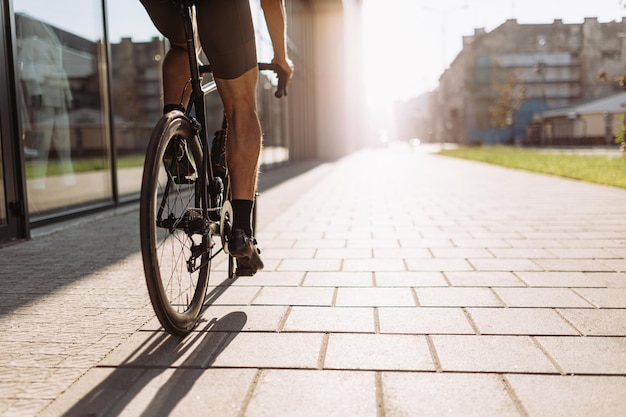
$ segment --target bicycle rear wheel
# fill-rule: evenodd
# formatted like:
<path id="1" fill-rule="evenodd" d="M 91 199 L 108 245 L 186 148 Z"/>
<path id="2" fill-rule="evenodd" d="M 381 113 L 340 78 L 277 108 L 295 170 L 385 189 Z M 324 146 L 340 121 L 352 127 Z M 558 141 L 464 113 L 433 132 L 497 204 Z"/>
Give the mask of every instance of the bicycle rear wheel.
<path id="1" fill-rule="evenodd" d="M 162 118 L 153 132 L 148 146 L 142 181 L 140 204 L 140 232 L 143 263 L 148 290 L 153 307 L 162 326 L 172 334 L 183 335 L 192 330 L 200 314 L 206 293 L 211 261 L 212 241 L 206 217 L 206 200 L 201 190 L 206 190 L 206 173 L 202 163 L 202 148 L 189 120 L 183 113 L 175 111 L 167 114 Z"/>

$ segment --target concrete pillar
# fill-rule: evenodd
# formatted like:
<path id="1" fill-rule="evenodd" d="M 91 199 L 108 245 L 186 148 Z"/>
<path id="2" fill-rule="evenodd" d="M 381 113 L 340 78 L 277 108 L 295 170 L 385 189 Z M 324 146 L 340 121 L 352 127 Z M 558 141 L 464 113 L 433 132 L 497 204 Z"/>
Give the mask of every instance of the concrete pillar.
<path id="1" fill-rule="evenodd" d="M 360 15 L 360 0 L 327 0 L 314 3 L 315 16 L 314 21 L 315 44 L 314 51 L 315 78 L 317 101 L 317 111 L 318 157 L 325 159 L 334 159 L 348 154 L 359 147 L 358 119 L 361 105 L 364 101 L 358 97 L 362 92 L 356 80 L 360 80 L 360 59 L 358 59 L 359 37 L 358 23 Z"/>

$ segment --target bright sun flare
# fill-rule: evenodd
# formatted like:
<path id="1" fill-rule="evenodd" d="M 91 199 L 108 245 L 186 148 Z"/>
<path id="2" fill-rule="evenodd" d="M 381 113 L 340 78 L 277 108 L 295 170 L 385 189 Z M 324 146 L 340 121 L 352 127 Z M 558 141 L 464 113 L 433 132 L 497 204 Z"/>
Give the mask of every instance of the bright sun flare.
<path id="1" fill-rule="evenodd" d="M 433 33 L 438 34 L 440 29 L 439 21 L 429 21 L 414 0 L 365 0 L 363 8 L 363 54 L 368 106 L 378 107 L 382 105 L 390 105 L 393 101 L 407 99 L 432 89 L 435 85 L 440 72 L 439 63 L 441 62 L 440 39 L 433 39 Z"/>

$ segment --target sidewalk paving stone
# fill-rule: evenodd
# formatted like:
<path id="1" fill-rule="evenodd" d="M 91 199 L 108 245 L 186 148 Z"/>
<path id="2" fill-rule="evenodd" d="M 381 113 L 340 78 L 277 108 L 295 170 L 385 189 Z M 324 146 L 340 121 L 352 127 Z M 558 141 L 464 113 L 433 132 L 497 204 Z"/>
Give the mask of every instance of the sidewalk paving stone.
<path id="1" fill-rule="evenodd" d="M 603 338 L 599 337 L 567 337 L 541 336 L 536 339 L 567 374 L 599 374 L 622 375 L 626 374 L 626 341 L 626 337 Z"/>
<path id="2" fill-rule="evenodd" d="M 559 312 L 577 329 L 585 336 L 622 336 L 626 335 L 626 309 L 559 309 Z"/>
<path id="3" fill-rule="evenodd" d="M 512 307 L 548 307 L 552 308 L 565 307 L 569 307 L 592 308 L 592 305 L 572 290 L 567 288 L 506 288 L 495 288 L 494 290 L 507 306 Z"/>
<path id="4" fill-rule="evenodd" d="M 285 259 L 280 264 L 276 270 L 281 271 L 301 271 L 305 272 L 310 271 L 340 271 L 341 267 L 342 261 L 337 259 L 332 260 L 322 259 L 309 259 L 305 260 L 301 259 Z"/>
<path id="5" fill-rule="evenodd" d="M 443 417 L 448 416 L 481 417 L 487 416 L 510 417 L 519 417 L 523 416 L 517 408 L 515 402 L 507 392 L 505 385 L 498 375 L 490 374 L 442 374 L 412 373 L 382 373 L 382 390 L 384 394 L 384 406 L 385 416 Z"/>
<path id="6" fill-rule="evenodd" d="M 593 279 L 592 275 L 578 271 L 568 272 L 530 272 L 520 271 L 515 274 L 527 285 L 534 288 L 545 287 L 603 287 L 604 284 Z"/>
<path id="7" fill-rule="evenodd" d="M 305 276 L 305 272 L 299 271 L 288 271 L 284 272 L 272 271 L 262 271 L 257 272 L 254 276 L 248 277 L 238 277 L 236 281 L 230 284 L 231 287 L 244 286 L 262 287 L 269 286 L 292 286 L 296 287 L 301 284 Z"/>
<path id="8" fill-rule="evenodd" d="M 407 268 L 403 259 L 363 259 L 359 260 L 351 259 L 347 259 L 343 261 L 342 270 L 347 271 L 405 271 Z"/>
<path id="9" fill-rule="evenodd" d="M 316 251 L 312 248 L 301 249 L 291 248 L 276 248 L 266 249 L 264 248 L 262 252 L 263 258 L 264 260 L 275 259 L 312 259 L 314 256 Z"/>
<path id="10" fill-rule="evenodd" d="M 558 257 L 552 253 L 551 254 L 552 250 L 533 248 L 491 248 L 490 251 L 496 258 L 513 259 L 553 258 Z"/>
<path id="11" fill-rule="evenodd" d="M 252 302 L 253 305 L 276 305 L 293 306 L 297 305 L 314 306 L 331 306 L 335 292 L 335 288 L 319 287 L 279 287 L 274 286 L 270 287 L 263 287 L 258 295 Z"/>
<path id="12" fill-rule="evenodd" d="M 232 287 L 223 286 L 215 287 L 209 286 L 208 291 L 218 291 L 220 294 L 218 299 L 213 303 L 216 305 L 223 305 L 242 306 L 249 305 L 263 287 L 246 286 Z M 283 288 L 289 288 L 288 286 Z"/>
<path id="13" fill-rule="evenodd" d="M 608 250 L 597 248 L 553 248 L 548 250 L 559 258 L 572 259 L 611 259 L 620 258 L 620 257 Z M 544 258 L 541 256 L 535 256 L 538 258 Z"/>
<path id="14" fill-rule="evenodd" d="M 553 309 L 541 308 L 468 308 L 467 310 L 473 322 L 482 335 L 567 335 L 572 336 L 579 335 L 578 331 L 570 325 Z"/>
<path id="15" fill-rule="evenodd" d="M 444 287 L 448 285 L 442 273 L 436 271 L 424 272 L 402 271 L 404 272 L 390 271 L 374 271 L 375 282 L 377 287 Z"/>
<path id="16" fill-rule="evenodd" d="M 599 308 L 626 308 L 626 288 L 579 288 L 575 291 Z"/>
<path id="17" fill-rule="evenodd" d="M 446 272 L 445 276 L 452 286 L 459 287 L 521 287 L 526 285 L 513 273 L 506 271 L 479 271 L 457 272 L 451 271 L 453 272 Z M 518 277 L 521 273 L 517 273 Z"/>
<path id="18" fill-rule="evenodd" d="M 219 354 L 211 366 L 239 368 L 243 367 L 254 368 L 283 368 L 292 369 L 296 368 L 309 369 L 317 369 L 324 337 L 322 333 L 242 333 L 240 334 L 228 334 L 227 337 L 232 337 L 232 341 L 228 348 Z"/>
<path id="19" fill-rule="evenodd" d="M 365 259 L 372 259 L 372 250 L 368 248 L 336 248 L 332 249 L 320 249 L 315 252 L 315 259 L 356 259 L 360 260 Z"/>
<path id="20" fill-rule="evenodd" d="M 571 376 L 506 375 L 507 379 L 524 409 L 529 417 L 541 417 L 545 416 L 556 417 L 614 417 L 623 414 L 626 409 L 626 377 Z"/>
<path id="21" fill-rule="evenodd" d="M 373 372 L 343 371 L 305 371 L 283 370 L 270 370 L 262 372 L 246 411 L 245 417 L 285 417 L 314 415 L 318 416 L 339 417 L 351 416 L 378 417 L 378 407 L 376 399 L 376 385 L 375 376 Z M 284 386 L 288 383 L 288 389 Z"/>
<path id="22" fill-rule="evenodd" d="M 455 244 L 449 239 L 445 238 L 411 238 L 413 237 L 404 238 L 400 237 L 399 240 L 400 247 L 405 248 L 414 248 L 418 249 L 429 248 L 454 248 Z"/>
<path id="23" fill-rule="evenodd" d="M 505 239 L 507 244 L 507 248 L 530 249 L 546 249 L 562 247 L 566 247 L 566 242 L 562 241 L 546 239 Z"/>
<path id="24" fill-rule="evenodd" d="M 375 328 L 374 313 L 373 308 L 362 308 L 336 307 L 332 308 L 320 307 L 296 307 L 292 308 L 282 330 L 286 332 L 307 332 L 330 333 L 375 333 Z"/>
<path id="25" fill-rule="evenodd" d="M 512 373 L 559 373 L 554 365 L 539 347 L 528 336 L 485 336 L 433 335 L 432 339 L 443 371 L 471 372 Z"/>
<path id="26" fill-rule="evenodd" d="M 302 286 L 310 287 L 314 287 L 318 286 L 323 287 L 367 287 L 372 285 L 373 275 L 371 271 L 362 271 L 320 272 L 310 271 L 312 272 L 307 272 Z"/>
<path id="27" fill-rule="evenodd" d="M 525 259 L 511 258 L 507 259 L 503 258 L 497 258 L 495 259 L 469 259 L 469 261 L 476 270 L 485 271 L 539 271 L 544 269 L 531 259 Z"/>
<path id="28" fill-rule="evenodd" d="M 469 248 L 432 248 L 431 250 L 435 258 L 461 258 L 465 259 L 470 258 L 485 258 L 490 259 L 495 257 L 489 250 L 482 248 L 475 248 L 471 247 Z"/>
<path id="29" fill-rule="evenodd" d="M 606 265 L 611 260 L 602 260 L 602 262 L 589 259 L 534 259 L 534 261 L 544 269 L 548 271 L 579 271 L 588 272 L 611 271 L 619 270 Z"/>
<path id="30" fill-rule="evenodd" d="M 598 283 L 597 287 L 620 288 L 626 288 L 626 273 L 619 273 L 613 272 L 611 273 L 587 273 L 590 279 Z"/>
<path id="31" fill-rule="evenodd" d="M 500 307 L 504 305 L 502 303 L 490 288 L 471 287 L 449 287 L 447 288 L 416 288 L 415 290 L 420 306 L 438 307 L 478 307 L 482 306 L 489 307 Z"/>
<path id="32" fill-rule="evenodd" d="M 383 307 L 378 309 L 380 333 L 409 334 L 475 334 L 473 329 L 461 308 L 430 308 L 426 307 L 412 308 Z"/>
<path id="33" fill-rule="evenodd" d="M 410 288 L 339 288 L 337 293 L 336 306 L 353 307 L 372 307 L 395 306 L 416 306 L 415 298 Z"/>
<path id="34" fill-rule="evenodd" d="M 234 308 L 231 306 L 218 306 L 212 305 L 202 313 L 202 318 L 203 322 L 197 327 L 196 331 L 201 331 L 205 330 L 212 331 L 212 324 L 216 319 L 218 320 L 231 314 L 236 313 L 240 315 L 240 320 L 233 320 L 227 321 L 220 326 L 220 331 L 231 332 L 243 331 L 256 332 L 268 332 L 279 331 L 281 324 L 287 315 L 288 307 L 284 306 L 238 306 Z M 245 321 L 242 328 L 241 321 Z"/>
<path id="35" fill-rule="evenodd" d="M 368 334 L 331 334 L 329 338 L 323 365 L 325 369 L 383 370 L 428 371 L 435 371 L 436 367 L 432 359 L 427 340 L 424 336 L 410 335 Z"/>
<path id="36" fill-rule="evenodd" d="M 440 258 L 434 259 L 419 259 L 406 259 L 408 270 L 417 272 L 430 271 L 438 271 L 442 272 L 453 271 L 471 271 L 475 269 L 464 259 L 444 259 Z"/>
<path id="37" fill-rule="evenodd" d="M 602 259 L 597 262 L 603 263 L 602 264 L 606 265 L 609 270 L 621 272 L 626 272 L 626 260 L 622 259 Z"/>
<path id="38" fill-rule="evenodd" d="M 392 259 L 401 258 L 401 259 L 408 258 L 410 259 L 421 258 L 431 259 L 433 256 L 429 250 L 422 248 L 373 248 L 373 257 L 376 259 Z"/>

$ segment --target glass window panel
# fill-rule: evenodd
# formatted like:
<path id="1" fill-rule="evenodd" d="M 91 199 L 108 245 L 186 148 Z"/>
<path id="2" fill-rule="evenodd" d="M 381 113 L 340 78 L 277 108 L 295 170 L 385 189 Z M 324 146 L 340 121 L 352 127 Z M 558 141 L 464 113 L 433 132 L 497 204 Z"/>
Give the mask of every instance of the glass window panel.
<path id="1" fill-rule="evenodd" d="M 6 200 L 5 187 L 5 180 L 3 160 L 2 146 L 0 146 L 0 225 L 5 225 L 7 222 Z M 1 130 L 0 132 L 0 144 L 4 143 L 1 136 Z"/>
<path id="2" fill-rule="evenodd" d="M 112 110 L 114 117 L 114 133 L 116 142 L 117 172 L 118 189 L 121 197 L 131 198 L 140 192 L 141 178 L 146 149 L 151 133 L 162 114 L 161 63 L 167 48 L 163 39 L 156 29 L 139 1 L 117 0 L 107 0 L 107 6 L 111 51 L 111 72 Z"/>
<path id="3" fill-rule="evenodd" d="M 17 42 L 16 70 L 19 78 L 18 91 L 21 131 L 26 147 L 26 170 L 30 220 L 78 207 L 111 200 L 112 195 L 107 117 L 105 110 L 105 48 L 103 44 L 102 11 L 101 1 L 63 0 L 51 2 L 47 0 L 14 0 Z"/>

